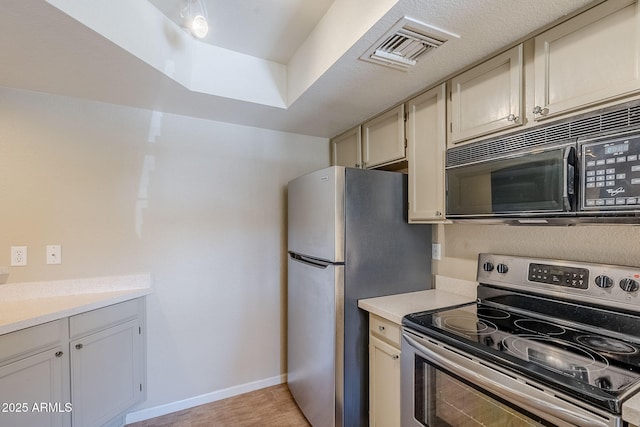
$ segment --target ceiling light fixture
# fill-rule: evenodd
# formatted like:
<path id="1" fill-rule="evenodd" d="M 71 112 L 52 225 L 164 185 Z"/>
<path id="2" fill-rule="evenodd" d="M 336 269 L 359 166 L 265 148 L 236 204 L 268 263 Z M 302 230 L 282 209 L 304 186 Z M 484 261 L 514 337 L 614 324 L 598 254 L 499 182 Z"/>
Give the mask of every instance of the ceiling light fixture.
<path id="1" fill-rule="evenodd" d="M 195 37 L 202 40 L 207 34 L 209 30 L 206 7 L 203 0 L 186 0 L 185 5 L 180 14 L 183 21 L 183 26 Z"/>

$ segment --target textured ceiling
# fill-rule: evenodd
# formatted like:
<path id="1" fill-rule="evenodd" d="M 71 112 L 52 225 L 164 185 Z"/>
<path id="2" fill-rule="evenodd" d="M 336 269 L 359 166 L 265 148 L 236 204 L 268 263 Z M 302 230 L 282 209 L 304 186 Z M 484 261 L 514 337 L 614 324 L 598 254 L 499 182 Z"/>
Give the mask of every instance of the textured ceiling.
<path id="1" fill-rule="evenodd" d="M 407 0 L 399 0 L 363 33 L 361 37 L 342 51 L 328 67 L 283 108 L 192 90 L 137 57 L 128 50 L 71 17 L 49 3 L 74 4 L 69 0 L 8 0 L 0 5 L 0 85 L 94 100 L 227 122 L 317 136 L 330 137 L 390 107 L 459 70 L 490 55 L 536 30 L 590 4 L 590 0 Z M 409 16 L 461 36 L 427 56 L 410 72 L 397 71 L 361 61 L 359 57 L 402 16 Z M 277 62 L 286 61 L 298 47 L 304 45 L 313 22 L 307 22 L 304 29 L 297 28 L 290 36 L 288 20 L 280 20 L 278 24 L 261 26 L 262 35 L 249 19 L 241 22 L 229 19 L 217 25 L 217 31 L 223 31 L 224 25 L 240 27 L 246 38 L 235 50 L 257 45 L 260 39 L 287 39 L 293 43 L 279 52 L 261 46 L 251 55 L 263 55 Z M 282 64 L 289 74 L 285 83 L 290 93 L 293 72 L 326 58 L 307 58 L 304 64 Z M 358 15 L 336 19 L 336 33 L 358 21 Z M 277 21 L 278 1 L 272 1 L 268 13 L 255 15 Z M 221 1 L 231 9 L 264 2 Z M 356 0 L 334 0 L 327 14 L 335 7 Z M 106 7 L 104 0 L 86 0 L 90 6 L 92 2 Z M 290 3 L 300 7 L 314 2 L 298 1 Z M 318 52 L 323 52 L 324 46 L 316 46 Z M 112 28 L 112 33 L 117 34 L 120 28 Z M 317 44 L 323 39 L 310 40 Z"/>

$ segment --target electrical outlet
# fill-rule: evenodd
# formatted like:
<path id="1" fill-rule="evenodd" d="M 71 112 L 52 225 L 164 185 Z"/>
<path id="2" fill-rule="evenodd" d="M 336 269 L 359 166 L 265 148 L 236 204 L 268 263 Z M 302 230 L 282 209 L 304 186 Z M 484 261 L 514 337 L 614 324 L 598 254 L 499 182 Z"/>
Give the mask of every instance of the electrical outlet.
<path id="1" fill-rule="evenodd" d="M 432 259 L 435 260 L 441 260 L 441 244 L 437 243 L 433 243 L 432 246 Z"/>
<path id="2" fill-rule="evenodd" d="M 59 245 L 47 245 L 46 248 L 46 263 L 50 265 L 61 264 L 61 246 Z"/>
<path id="3" fill-rule="evenodd" d="M 11 266 L 27 266 L 27 246 L 11 246 Z"/>

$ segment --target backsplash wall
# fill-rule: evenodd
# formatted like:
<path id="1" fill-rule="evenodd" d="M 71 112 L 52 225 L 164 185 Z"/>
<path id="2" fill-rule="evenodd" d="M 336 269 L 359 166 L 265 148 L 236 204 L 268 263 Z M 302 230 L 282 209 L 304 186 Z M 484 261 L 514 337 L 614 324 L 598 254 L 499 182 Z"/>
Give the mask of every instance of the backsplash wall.
<path id="1" fill-rule="evenodd" d="M 640 225 L 583 225 L 567 227 L 557 226 L 521 226 L 458 224 L 434 225 L 434 241 L 442 244 L 442 260 L 433 262 L 434 274 L 456 277 L 462 279 L 476 281 L 477 255 L 482 252 L 581 261 L 598 263 L 628 265 L 640 267 Z"/>

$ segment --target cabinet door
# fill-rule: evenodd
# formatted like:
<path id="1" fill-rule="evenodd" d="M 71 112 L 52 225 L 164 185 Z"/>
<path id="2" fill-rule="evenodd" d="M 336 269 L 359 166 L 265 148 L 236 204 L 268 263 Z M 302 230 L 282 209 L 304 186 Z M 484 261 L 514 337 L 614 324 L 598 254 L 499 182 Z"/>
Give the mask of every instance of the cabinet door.
<path id="1" fill-rule="evenodd" d="M 86 427 L 101 426 L 143 399 L 143 341 L 140 321 L 133 320 L 128 322 L 76 340 L 71 342 L 71 371 L 73 408 L 72 417 L 73 425 Z"/>
<path id="2" fill-rule="evenodd" d="M 640 87 L 639 73 L 640 61 L 640 22 L 637 2 L 622 0 L 606 2 L 575 17 L 543 33 L 535 38 L 535 106 L 533 110 L 537 120 L 627 95 L 639 91 Z"/>
<path id="3" fill-rule="evenodd" d="M 369 121 L 362 125 L 363 151 L 363 167 L 369 169 L 403 160 L 405 159 L 404 107 L 404 105 L 401 105 Z"/>
<path id="4" fill-rule="evenodd" d="M 407 122 L 407 152 L 408 162 L 409 222 L 440 222 L 445 220 L 445 163 L 446 141 L 446 124 L 445 83 L 407 102 L 406 107 L 408 115 Z"/>
<path id="5" fill-rule="evenodd" d="M 16 427 L 63 427 L 69 425 L 71 408 L 68 395 L 68 356 L 60 346 L 52 349 L 26 357 L 0 367 L 0 402 L 3 406 L 0 410 L 0 425 Z"/>
<path id="6" fill-rule="evenodd" d="M 332 165 L 336 166 L 340 166 L 360 168 L 362 164 L 361 139 L 361 127 L 359 126 L 336 137 L 331 140 L 332 160 Z"/>
<path id="7" fill-rule="evenodd" d="M 521 44 L 453 78 L 451 82 L 451 107 L 452 111 L 451 126 L 451 140 L 453 144 L 476 137 L 498 131 L 522 125 L 523 59 L 523 48 Z"/>
<path id="8" fill-rule="evenodd" d="M 370 427 L 400 427 L 400 351 L 392 346 L 370 335 L 369 355 L 370 357 Z"/>

